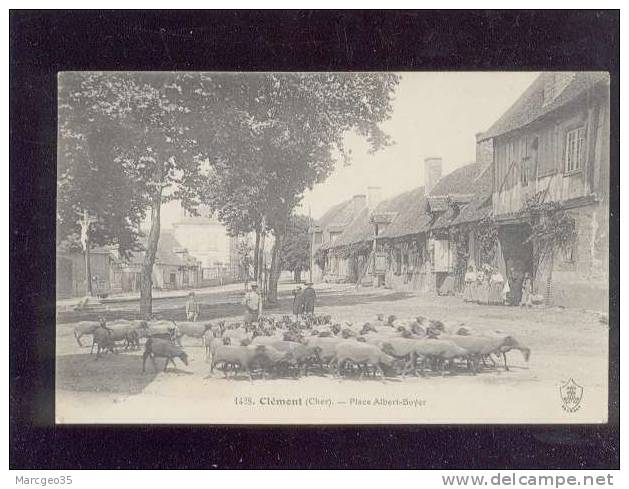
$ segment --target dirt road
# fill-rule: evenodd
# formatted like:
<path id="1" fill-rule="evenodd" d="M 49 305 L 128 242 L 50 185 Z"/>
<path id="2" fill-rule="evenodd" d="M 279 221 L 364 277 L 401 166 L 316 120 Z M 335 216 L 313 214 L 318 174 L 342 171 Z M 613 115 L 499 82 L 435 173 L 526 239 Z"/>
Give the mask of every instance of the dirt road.
<path id="1" fill-rule="evenodd" d="M 605 422 L 607 415 L 607 384 L 608 328 L 597 314 L 583 311 L 542 308 L 530 310 L 463 303 L 460 298 L 422 296 L 409 293 L 369 289 L 356 290 L 349 286 L 332 286 L 319 289 L 319 312 L 333 315 L 340 320 L 358 322 L 374 319 L 377 313 L 394 314 L 400 318 L 421 315 L 443 320 L 461 322 L 479 332 L 499 330 L 513 335 L 533 350 L 528 364 L 517 351 L 509 353 L 510 371 L 499 368 L 475 375 L 462 371 L 456 375 L 358 380 L 316 375 L 294 379 L 249 380 L 244 378 L 226 380 L 220 372 L 211 375 L 199 340 L 184 340 L 184 346 L 190 357 L 190 364 L 164 373 L 147 364 L 147 373 L 141 374 L 141 352 L 110 354 L 97 361 L 89 353 L 89 348 L 79 348 L 72 335 L 73 321 L 57 324 L 57 422 L 245 423 L 252 421 L 268 423 L 294 423 L 306 421 L 313 423 L 372 422 L 405 423 L 511 423 L 515 422 L 544 423 Z M 223 296 L 209 294 L 200 299 L 207 304 L 202 318 L 234 317 L 241 312 L 233 291 Z M 576 413 L 564 410 L 559 388 L 571 378 L 583 389 L 582 400 Z M 158 313 L 163 317 L 178 317 L 185 301 L 172 299 Z M 285 286 L 277 313 L 289 312 L 291 299 L 289 290 Z M 124 316 L 127 310 L 111 311 L 112 316 Z"/>

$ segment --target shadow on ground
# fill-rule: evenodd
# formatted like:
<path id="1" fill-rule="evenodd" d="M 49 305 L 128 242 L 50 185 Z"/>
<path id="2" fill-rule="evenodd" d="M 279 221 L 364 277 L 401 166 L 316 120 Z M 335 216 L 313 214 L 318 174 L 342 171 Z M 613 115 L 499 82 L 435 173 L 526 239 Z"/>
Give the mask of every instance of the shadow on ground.
<path id="1" fill-rule="evenodd" d="M 321 291 L 318 295 L 316 308 L 327 307 L 350 306 L 373 303 L 402 301 L 414 295 L 407 292 L 374 293 L 370 294 L 350 292 L 328 291 Z M 100 315 L 104 316 L 109 322 L 117 319 L 140 319 L 137 303 L 125 303 L 116 308 L 112 305 L 106 311 L 69 311 L 59 312 L 57 316 L 57 323 L 71 323 L 86 320 L 95 320 Z M 224 300 L 228 298 L 231 302 L 222 302 L 208 303 L 208 297 L 199 297 L 201 308 L 199 321 L 210 320 L 243 316 L 244 312 L 238 296 L 231 295 L 227 297 L 220 297 Z M 157 318 L 166 320 L 185 321 L 185 309 L 186 297 L 160 301 L 160 307 L 154 307 L 154 313 Z M 285 292 L 280 296 L 278 304 L 267 308 L 268 312 L 274 314 L 292 314 L 292 305 L 293 299 L 289 292 Z"/>
<path id="2" fill-rule="evenodd" d="M 142 374 L 142 357 L 138 355 L 122 353 L 118 354 L 107 354 L 95 361 L 95 356 L 87 353 L 58 356 L 56 364 L 56 388 L 61 389 L 80 392 L 105 392 L 125 394 L 138 394 L 149 384 L 153 381 L 157 374 L 148 360 L 146 373 Z M 163 368 L 161 361 L 158 365 Z"/>

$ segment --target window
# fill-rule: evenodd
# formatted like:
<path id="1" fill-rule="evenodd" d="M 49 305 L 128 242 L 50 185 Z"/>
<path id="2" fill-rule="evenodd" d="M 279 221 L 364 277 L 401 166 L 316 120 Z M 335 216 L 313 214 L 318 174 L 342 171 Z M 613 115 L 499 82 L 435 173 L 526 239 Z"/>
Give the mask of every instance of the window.
<path id="1" fill-rule="evenodd" d="M 582 169 L 585 155 L 585 127 L 580 127 L 567 132 L 566 136 L 565 157 L 565 172 L 569 173 L 578 171 Z"/>

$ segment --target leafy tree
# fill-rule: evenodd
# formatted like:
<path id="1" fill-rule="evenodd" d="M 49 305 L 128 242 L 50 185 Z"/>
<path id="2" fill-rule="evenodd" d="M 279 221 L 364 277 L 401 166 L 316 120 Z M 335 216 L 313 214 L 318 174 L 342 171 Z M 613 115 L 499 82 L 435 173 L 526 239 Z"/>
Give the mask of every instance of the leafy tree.
<path id="1" fill-rule="evenodd" d="M 66 74 L 72 88 L 66 91 L 64 102 L 73 123 L 70 134 L 80 145 L 96 154 L 108 154 L 101 171 L 95 172 L 87 168 L 94 159 L 75 159 L 84 178 L 71 181 L 69 195 L 73 192 L 83 194 L 94 188 L 101 188 L 115 196 L 121 192 L 121 188 L 109 186 L 108 176 L 124 176 L 126 188 L 132 195 L 132 204 L 120 198 L 117 210 L 96 202 L 94 208 L 105 216 L 118 212 L 126 223 L 129 241 L 137 240 L 140 219 L 148 209 L 150 213 L 150 228 L 146 242 L 142 275 L 140 309 L 143 314 L 150 314 L 152 309 L 152 272 L 157 250 L 160 232 L 160 215 L 162 203 L 174 199 L 180 200 L 184 207 L 193 212 L 198 204 L 198 189 L 204 156 L 199 149 L 198 141 L 200 137 L 213 143 L 219 125 L 229 120 L 220 111 L 221 97 L 216 95 L 216 85 L 211 77 L 205 77 L 201 74 L 125 73 L 113 74 L 96 73 L 76 74 Z M 208 117 L 209 111 L 220 116 L 212 118 Z M 125 238 L 124 232 L 117 239 Z"/>
<path id="2" fill-rule="evenodd" d="M 94 92 L 99 83 L 95 74 L 80 74 L 68 73 L 59 78 L 59 128 L 57 170 L 57 242 L 63 247 L 72 250 L 80 249 L 79 238 L 81 231 L 79 220 L 84 213 L 94 217 L 96 221 L 90 226 L 89 241 L 97 245 L 117 245 L 120 255 L 125 256 L 139 248 L 139 226 L 144 214 L 144 203 L 134 191 L 133 186 L 122 168 L 114 165 L 114 156 L 122 141 L 114 125 L 90 117 L 89 100 L 81 94 Z"/>
<path id="3" fill-rule="evenodd" d="M 293 215 L 290 219 L 287 227 L 286 234 L 280 253 L 280 266 L 282 270 L 288 270 L 294 273 L 295 281 L 301 281 L 301 272 L 309 270 L 310 266 L 310 262 L 311 240 L 309 230 L 312 224 L 312 220 L 308 216 L 298 215 Z"/>
<path id="4" fill-rule="evenodd" d="M 246 86 L 238 108 L 241 115 L 239 130 L 227 137 L 232 142 L 222 145 L 223 152 L 214 152 L 210 162 L 215 169 L 213 191 L 208 192 L 210 203 L 218 212 L 219 218 L 236 232 L 246 232 L 252 229 L 263 234 L 268 230 L 274 235 L 268 300 L 274 302 L 277 298 L 277 283 L 281 269 L 280 254 L 290 218 L 302 198 L 305 191 L 322 182 L 331 174 L 339 157 L 349 164 L 350 154 L 343 145 L 346 133 L 353 131 L 366 138 L 373 152 L 391 143 L 389 137 L 379 128 L 379 124 L 389 118 L 393 93 L 399 81 L 397 75 L 377 73 L 289 73 L 285 74 L 269 73 L 232 78 L 232 86 Z"/>

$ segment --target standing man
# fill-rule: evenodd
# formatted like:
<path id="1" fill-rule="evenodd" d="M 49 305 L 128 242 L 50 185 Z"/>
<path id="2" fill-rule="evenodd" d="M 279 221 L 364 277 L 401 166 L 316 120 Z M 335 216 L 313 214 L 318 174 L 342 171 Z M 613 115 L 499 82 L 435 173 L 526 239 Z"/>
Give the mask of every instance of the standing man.
<path id="1" fill-rule="evenodd" d="M 521 300 L 522 296 L 522 292 L 523 276 L 519 270 L 512 266 L 510 270 L 509 284 L 511 293 L 511 305 L 516 306 L 520 305 Z"/>
<path id="2" fill-rule="evenodd" d="M 316 293 L 313 287 L 313 282 L 306 282 L 306 288 L 302 291 L 303 313 L 306 314 L 314 314 L 316 297 Z"/>
<path id="3" fill-rule="evenodd" d="M 297 320 L 303 312 L 303 294 L 301 286 L 297 286 L 293 291 L 294 298 L 293 303 L 293 313 Z"/>
<path id="4" fill-rule="evenodd" d="M 186 305 L 186 316 L 188 321 L 196 321 L 199 315 L 200 309 L 200 304 L 196 302 L 195 292 L 190 292 L 188 298 Z"/>
<path id="5" fill-rule="evenodd" d="M 257 291 L 257 283 L 252 283 L 249 291 L 245 295 L 243 301 L 246 311 L 244 321 L 245 324 L 250 324 L 258 321 L 258 317 L 260 304 L 260 297 Z"/>

